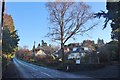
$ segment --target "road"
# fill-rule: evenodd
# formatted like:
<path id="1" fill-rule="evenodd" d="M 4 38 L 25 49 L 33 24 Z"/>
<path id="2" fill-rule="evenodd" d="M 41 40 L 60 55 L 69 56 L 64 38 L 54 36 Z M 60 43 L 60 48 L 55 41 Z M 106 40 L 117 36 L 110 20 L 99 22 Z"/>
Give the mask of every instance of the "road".
<path id="1" fill-rule="evenodd" d="M 17 59 L 18 58 L 14 58 L 13 61 L 13 62 L 18 70 L 20 74 L 20 77 L 23 78 L 85 78 L 89 80 L 90 79 L 95 80 L 93 78 L 82 75 L 73 74 L 68 72 L 64 72 L 57 70 L 52 69 L 40 66 L 35 65 L 28 63 L 25 62 Z"/>

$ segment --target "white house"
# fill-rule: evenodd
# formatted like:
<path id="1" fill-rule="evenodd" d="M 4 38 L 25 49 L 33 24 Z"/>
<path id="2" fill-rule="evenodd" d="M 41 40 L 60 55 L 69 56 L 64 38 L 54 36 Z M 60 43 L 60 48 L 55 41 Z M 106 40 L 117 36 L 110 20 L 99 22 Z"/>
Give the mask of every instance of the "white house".
<path id="1" fill-rule="evenodd" d="M 76 59 L 74 60 L 79 59 L 80 59 L 80 58 L 85 56 L 87 50 L 89 53 L 90 49 L 86 47 L 82 47 L 78 48 L 80 47 L 76 47 L 72 49 L 74 50 L 68 55 L 68 59 Z"/>
<path id="2" fill-rule="evenodd" d="M 35 56 L 45 56 L 47 55 L 43 52 L 45 51 L 40 50 L 36 52 Z"/>
<path id="3" fill-rule="evenodd" d="M 68 59 L 80 59 L 80 53 L 75 51 L 73 52 L 72 52 L 68 55 Z"/>
<path id="4" fill-rule="evenodd" d="M 56 51 L 52 54 L 56 57 L 58 57 L 59 51 Z"/>

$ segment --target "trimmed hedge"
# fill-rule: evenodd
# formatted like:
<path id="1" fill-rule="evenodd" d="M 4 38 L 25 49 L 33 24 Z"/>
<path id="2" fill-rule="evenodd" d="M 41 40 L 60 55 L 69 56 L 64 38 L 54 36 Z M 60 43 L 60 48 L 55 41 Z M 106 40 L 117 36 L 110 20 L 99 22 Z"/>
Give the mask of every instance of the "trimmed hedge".
<path id="1" fill-rule="evenodd" d="M 62 66 L 62 65 L 58 67 L 58 70 L 60 70 L 73 72 L 82 71 L 95 70 L 101 68 L 102 68 L 106 65 L 104 64 L 78 64 L 80 65 L 66 65 Z M 67 66 L 70 68 L 67 70 Z"/>

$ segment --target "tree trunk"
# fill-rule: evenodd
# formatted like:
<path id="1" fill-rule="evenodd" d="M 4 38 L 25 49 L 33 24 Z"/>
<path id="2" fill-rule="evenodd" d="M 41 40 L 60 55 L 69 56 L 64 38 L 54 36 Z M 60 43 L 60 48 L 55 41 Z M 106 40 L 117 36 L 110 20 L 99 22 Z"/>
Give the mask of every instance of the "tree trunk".
<path id="1" fill-rule="evenodd" d="M 61 43 L 61 48 L 62 58 L 63 63 L 64 61 L 64 45 L 65 44 Z"/>
<path id="2" fill-rule="evenodd" d="M 64 35 L 64 27 L 63 23 L 64 25 L 63 21 L 63 17 L 62 16 L 62 21 L 60 26 L 61 32 L 61 48 L 62 58 L 62 62 L 64 66 L 64 37 L 63 39 Z"/>

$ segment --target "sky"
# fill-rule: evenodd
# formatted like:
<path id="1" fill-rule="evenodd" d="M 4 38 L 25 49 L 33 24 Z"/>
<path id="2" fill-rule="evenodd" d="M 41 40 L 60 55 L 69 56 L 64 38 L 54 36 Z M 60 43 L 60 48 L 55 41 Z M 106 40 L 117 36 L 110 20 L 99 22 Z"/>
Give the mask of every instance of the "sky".
<path id="1" fill-rule="evenodd" d="M 49 14 L 45 6 L 45 2 L 7 2 L 6 5 L 6 11 L 5 9 L 6 13 L 7 13 L 12 16 L 12 17 L 14 21 L 15 29 L 18 30 L 18 34 L 20 39 L 19 43 L 19 47 L 20 46 L 22 47 L 27 45 L 29 49 L 33 49 L 32 48 L 35 40 L 36 43 L 36 47 L 37 46 L 39 42 L 40 44 L 42 39 L 43 40 L 49 44 L 55 45 L 59 45 L 56 43 L 51 41 L 49 38 L 45 37 L 45 36 L 49 31 L 48 27 L 50 26 L 48 18 L 49 16 Z M 80 36 L 81 35 L 77 36 L 76 35 L 76 40 L 74 40 L 70 39 L 66 44 L 77 42 L 81 43 L 84 40 L 88 40 L 86 39 L 92 40 L 96 41 L 94 42 L 96 43 L 98 39 L 98 38 L 103 39 L 104 39 L 105 42 L 107 42 L 111 41 L 111 35 L 110 37 L 111 31 L 111 29 L 109 25 L 108 26 L 108 27 L 103 30 L 102 30 L 104 23 L 104 19 L 102 19 L 99 21 L 99 25 L 95 27 L 95 28 L 88 32 L 86 33 L 90 35 L 89 36 L 85 34 L 86 35 Z M 100 10 L 107 10 L 105 9 L 106 7 L 106 3 L 104 2 L 87 2 L 87 4 L 91 6 L 91 10 L 95 12 L 100 12 Z"/>

